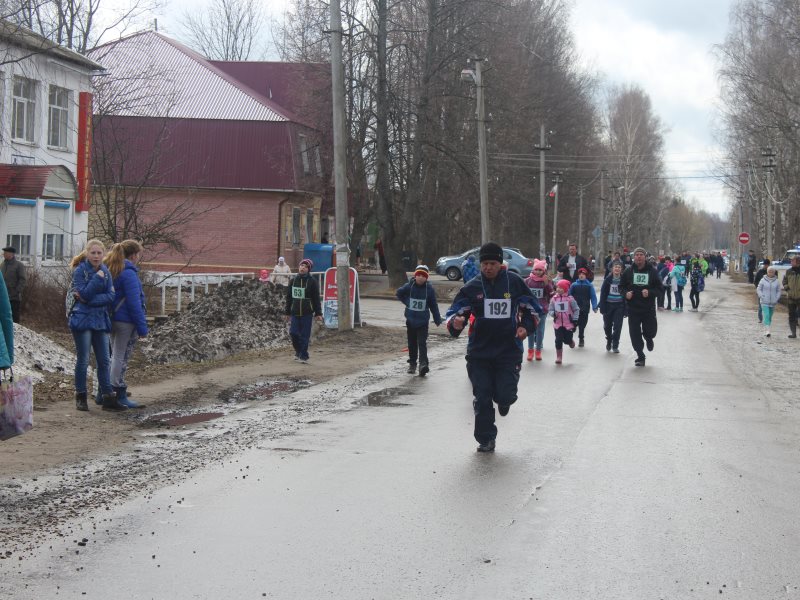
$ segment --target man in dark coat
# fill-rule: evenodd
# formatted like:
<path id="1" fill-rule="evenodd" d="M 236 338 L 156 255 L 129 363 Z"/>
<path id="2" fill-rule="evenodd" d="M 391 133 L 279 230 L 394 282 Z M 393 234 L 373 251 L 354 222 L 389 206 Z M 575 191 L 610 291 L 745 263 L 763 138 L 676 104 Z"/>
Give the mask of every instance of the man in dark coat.
<path id="1" fill-rule="evenodd" d="M 4 260 L 0 267 L 6 286 L 11 306 L 13 322 L 20 323 L 20 311 L 23 291 L 26 283 L 26 274 L 25 267 L 16 257 L 17 249 L 9 246 L 2 249 L 3 251 Z"/>
<path id="2" fill-rule="evenodd" d="M 656 298 L 663 287 L 662 282 L 655 267 L 646 261 L 646 251 L 641 247 L 634 250 L 633 264 L 624 271 L 621 277 L 619 288 L 627 302 L 629 332 L 632 345 L 637 354 L 635 366 L 645 366 L 645 356 L 644 351 L 645 343 L 648 351 L 652 352 L 654 348 L 654 339 L 657 333 Z"/>
<path id="3" fill-rule="evenodd" d="M 593 277 L 587 261 L 583 256 L 577 254 L 577 248 L 576 244 L 569 244 L 568 253 L 561 258 L 557 269 L 561 274 L 563 278 L 571 282 L 575 280 L 577 271 L 582 268 L 586 268 L 591 273 L 587 280 L 592 281 Z"/>

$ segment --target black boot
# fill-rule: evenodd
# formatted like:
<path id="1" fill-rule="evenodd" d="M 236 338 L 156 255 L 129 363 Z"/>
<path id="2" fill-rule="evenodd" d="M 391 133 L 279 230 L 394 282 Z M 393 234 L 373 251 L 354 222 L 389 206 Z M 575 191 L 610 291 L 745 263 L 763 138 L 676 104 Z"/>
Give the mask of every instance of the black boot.
<path id="1" fill-rule="evenodd" d="M 102 410 L 117 412 L 125 411 L 127 407 L 119 403 L 117 399 L 117 395 L 114 393 L 103 393 L 103 399 Z"/>
<path id="2" fill-rule="evenodd" d="M 791 325 L 790 323 L 791 334 L 787 336 L 790 338 L 795 338 L 797 337 L 796 332 L 796 325 Z"/>
<path id="3" fill-rule="evenodd" d="M 75 395 L 76 405 L 76 409 L 80 411 L 87 411 L 89 410 L 87 402 L 87 392 L 76 392 Z"/>

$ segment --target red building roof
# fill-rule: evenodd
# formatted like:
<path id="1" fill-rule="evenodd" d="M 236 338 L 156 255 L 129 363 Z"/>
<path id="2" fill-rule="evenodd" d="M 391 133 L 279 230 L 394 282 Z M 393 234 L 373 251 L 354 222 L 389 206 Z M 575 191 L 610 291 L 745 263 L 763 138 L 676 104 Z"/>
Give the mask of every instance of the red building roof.
<path id="1" fill-rule="evenodd" d="M 30 199 L 44 198 L 59 199 L 74 199 L 76 186 L 74 178 L 66 167 L 59 165 L 40 166 L 0 164 L 0 197 Z"/>

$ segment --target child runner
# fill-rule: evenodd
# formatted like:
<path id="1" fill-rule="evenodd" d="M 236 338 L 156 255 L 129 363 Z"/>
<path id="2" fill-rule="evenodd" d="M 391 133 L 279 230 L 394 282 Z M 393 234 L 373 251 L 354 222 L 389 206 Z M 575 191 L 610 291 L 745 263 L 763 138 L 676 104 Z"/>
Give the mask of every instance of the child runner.
<path id="1" fill-rule="evenodd" d="M 691 289 L 689 297 L 692 304 L 691 312 L 698 312 L 700 300 L 700 294 L 704 289 L 704 277 L 702 269 L 702 263 L 698 261 L 693 263 L 693 267 L 690 276 L 690 281 Z"/>
<path id="2" fill-rule="evenodd" d="M 551 298 L 548 311 L 553 320 L 555 334 L 556 364 L 562 364 L 563 344 L 567 344 L 570 348 L 574 348 L 573 332 L 580 316 L 580 309 L 576 301 L 569 294 L 570 282 L 564 278 L 557 282 L 555 295 Z"/>
<path id="3" fill-rule="evenodd" d="M 584 333 L 588 320 L 591 304 L 591 310 L 596 313 L 598 309 L 596 293 L 593 284 L 588 280 L 589 272 L 585 267 L 577 270 L 577 278 L 570 287 L 569 291 L 569 295 L 575 299 L 580 309 L 580 314 L 577 325 L 579 340 L 578 347 L 584 347 Z"/>
<path id="4" fill-rule="evenodd" d="M 487 242 L 479 250 L 480 275 L 465 284 L 458 293 L 447 313 L 447 328 L 452 336 L 459 337 L 469 316 L 475 316 L 474 326 L 470 330 L 466 356 L 467 370 L 473 389 L 473 405 L 475 417 L 474 436 L 479 445 L 477 452 L 494 452 L 497 433 L 493 403 L 497 403 L 500 416 L 507 415 L 511 406 L 516 400 L 523 350 L 522 340 L 535 331 L 537 314 L 541 311 L 530 290 L 519 276 L 501 268 L 503 257 L 502 247 L 493 242 Z"/>
<path id="5" fill-rule="evenodd" d="M 782 292 L 782 287 L 777 275 L 777 271 L 775 267 L 771 266 L 767 268 L 767 274 L 761 278 L 757 289 L 763 317 L 763 322 L 766 328 L 765 336 L 770 338 L 771 334 L 770 329 L 775 306 L 780 299 Z"/>
<path id="6" fill-rule="evenodd" d="M 287 320 L 291 322 L 290 329 L 290 335 L 295 354 L 295 359 L 305 364 L 309 361 L 308 349 L 314 316 L 321 322 L 322 316 L 319 288 L 316 280 L 309 275 L 313 265 L 312 259 L 306 258 L 299 263 L 298 273 L 291 281 L 287 289 L 285 312 Z"/>
<path id="7" fill-rule="evenodd" d="M 408 373 L 413 374 L 416 370 L 419 357 L 419 376 L 424 377 L 429 371 L 429 362 L 427 354 L 427 343 L 429 322 L 432 314 L 435 325 L 438 327 L 442 322 L 433 286 L 428 282 L 429 274 L 429 268 L 425 265 L 418 265 L 411 280 L 397 290 L 396 297 L 406 306 L 405 313 L 409 356 L 408 361 Z"/>
<path id="8" fill-rule="evenodd" d="M 534 264 L 532 272 L 525 282 L 530 289 L 537 302 L 542 308 L 549 307 L 549 303 L 554 291 L 554 287 L 550 278 L 547 272 L 547 265 L 545 261 L 541 260 L 534 260 Z M 528 347 L 527 360 L 532 362 L 535 352 L 535 357 L 537 361 L 542 361 L 543 338 L 545 330 L 547 312 L 543 312 L 538 323 L 535 334 L 528 337 Z"/>
<path id="9" fill-rule="evenodd" d="M 619 341 L 626 308 L 625 303 L 619 288 L 622 271 L 622 262 L 613 262 L 611 271 L 602 284 L 599 305 L 600 312 L 603 316 L 606 345 L 606 350 L 615 353 L 619 353 Z"/>

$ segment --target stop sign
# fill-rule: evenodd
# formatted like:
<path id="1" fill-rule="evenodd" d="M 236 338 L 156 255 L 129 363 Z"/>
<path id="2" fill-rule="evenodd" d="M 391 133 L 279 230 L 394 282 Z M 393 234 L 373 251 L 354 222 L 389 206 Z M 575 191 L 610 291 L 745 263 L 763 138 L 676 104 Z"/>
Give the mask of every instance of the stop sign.
<path id="1" fill-rule="evenodd" d="M 744 244 L 748 244 L 750 240 L 750 234 L 746 232 L 743 232 L 739 234 L 738 239 L 739 243 Z"/>

